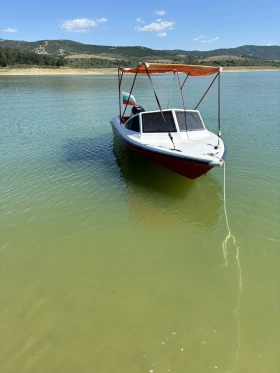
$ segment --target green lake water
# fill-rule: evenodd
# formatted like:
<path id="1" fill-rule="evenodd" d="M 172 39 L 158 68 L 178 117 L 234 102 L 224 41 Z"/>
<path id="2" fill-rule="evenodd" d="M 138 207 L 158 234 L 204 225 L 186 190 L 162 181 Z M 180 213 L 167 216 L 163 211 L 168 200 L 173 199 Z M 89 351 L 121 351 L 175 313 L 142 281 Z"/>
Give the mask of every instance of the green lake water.
<path id="1" fill-rule="evenodd" d="M 0 77 L 0 373 L 168 373 L 233 373 L 279 373 L 280 365 L 280 72 L 252 72 L 247 73 L 224 73 L 221 80 L 221 111 L 222 137 L 228 148 L 226 163 L 226 205 L 230 230 L 236 241 L 231 237 L 223 250 L 223 242 L 228 234 L 223 205 L 223 168 L 214 169 L 205 177 L 192 181 L 132 156 L 122 149 L 111 133 L 110 119 L 118 113 L 117 76 L 72 76 Z M 207 127 L 216 132 L 217 112 L 216 87 L 214 86 L 199 108 Z M 189 78 L 185 90 L 186 106 L 192 109 L 211 82 L 208 78 Z M 135 86 L 136 100 L 146 109 L 156 108 L 152 90 L 145 77 L 140 77 Z M 154 85 L 165 108 L 171 89 L 172 77 L 154 76 Z M 179 91 L 173 86 L 171 106 L 181 107 Z M 128 89 L 131 78 L 125 78 L 124 90 Z"/>

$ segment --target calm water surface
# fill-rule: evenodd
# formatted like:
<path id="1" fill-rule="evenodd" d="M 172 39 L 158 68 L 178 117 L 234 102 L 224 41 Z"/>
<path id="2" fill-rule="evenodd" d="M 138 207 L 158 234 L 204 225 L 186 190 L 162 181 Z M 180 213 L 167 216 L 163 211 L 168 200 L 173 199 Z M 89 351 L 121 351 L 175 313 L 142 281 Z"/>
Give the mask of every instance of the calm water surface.
<path id="1" fill-rule="evenodd" d="M 0 77 L 0 367 L 1 373 L 29 372 L 88 373 L 209 373 L 213 372 L 262 373 L 280 373 L 280 230 L 280 184 L 280 72 L 225 73 L 222 77 L 222 136 L 229 149 L 226 165 L 226 190 L 229 227 L 237 242 L 230 238 L 224 251 L 222 244 L 228 234 L 223 205 L 223 168 L 213 170 L 205 177 L 192 181 L 127 154 L 113 138 L 109 121 L 118 111 L 116 76 L 78 76 Z M 186 87 L 186 106 L 193 108 L 209 84 L 207 78 L 190 80 Z M 199 107 L 209 129 L 216 131 L 216 97 L 214 89 Z M 154 107 L 153 92 L 143 77 L 136 84 L 135 96 L 146 110 Z M 172 78 L 156 76 L 154 82 L 164 107 L 168 100 Z M 174 86 L 171 105 L 181 107 L 179 93 Z M 128 88 L 128 77 L 123 88 Z"/>

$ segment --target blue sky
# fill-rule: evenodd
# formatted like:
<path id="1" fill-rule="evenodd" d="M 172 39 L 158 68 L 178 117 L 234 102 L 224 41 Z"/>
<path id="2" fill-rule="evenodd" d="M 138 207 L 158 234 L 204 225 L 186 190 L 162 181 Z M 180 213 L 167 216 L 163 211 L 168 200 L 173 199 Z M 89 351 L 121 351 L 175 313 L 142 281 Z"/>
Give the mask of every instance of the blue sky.
<path id="1" fill-rule="evenodd" d="M 158 49 L 211 50 L 211 49 L 237 47 L 243 45 L 280 45 L 280 1 L 276 0 L 234 1 L 209 1 L 205 0 L 195 1 L 182 0 L 158 1 L 150 1 L 146 0 L 136 1 L 101 0 L 97 1 L 79 0 L 0 0 L 0 38 L 15 40 L 35 41 L 45 39 L 68 39 L 89 44 L 120 46 L 141 46 Z"/>

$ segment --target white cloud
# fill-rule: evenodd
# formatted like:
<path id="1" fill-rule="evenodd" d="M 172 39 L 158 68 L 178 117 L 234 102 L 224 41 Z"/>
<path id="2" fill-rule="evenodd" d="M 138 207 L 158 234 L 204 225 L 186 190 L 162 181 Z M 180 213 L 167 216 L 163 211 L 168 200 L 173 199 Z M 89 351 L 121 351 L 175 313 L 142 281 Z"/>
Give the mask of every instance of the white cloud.
<path id="1" fill-rule="evenodd" d="M 157 21 L 155 22 L 161 22 L 163 20 L 160 18 L 155 20 Z"/>
<path id="2" fill-rule="evenodd" d="M 107 19 L 104 17 L 96 19 L 97 24 L 98 23 L 102 23 L 107 22 Z"/>
<path id="3" fill-rule="evenodd" d="M 171 30 L 174 28 L 175 22 L 173 21 L 161 21 L 159 22 L 153 22 L 150 24 L 140 27 L 141 26 L 136 27 L 136 30 L 141 31 L 157 32 L 161 32 L 167 30 Z"/>
<path id="4" fill-rule="evenodd" d="M 103 17 L 104 18 L 94 19 L 90 19 L 86 18 L 63 21 L 59 26 L 67 32 L 86 32 L 90 30 L 91 28 L 96 27 L 101 23 L 107 22 L 107 19 Z"/>
<path id="5" fill-rule="evenodd" d="M 207 37 L 205 36 L 200 36 L 196 38 L 195 37 L 194 41 L 201 41 L 203 39 Z"/>
<path id="6" fill-rule="evenodd" d="M 157 10 L 154 12 L 158 15 L 161 15 L 162 16 L 166 14 L 166 11 L 164 10 Z"/>
<path id="7" fill-rule="evenodd" d="M 157 34 L 157 36 L 162 37 L 168 36 L 167 35 L 167 33 L 165 32 L 161 32 Z"/>
<path id="8" fill-rule="evenodd" d="M 202 36 L 204 35 L 200 36 L 192 40 L 203 43 L 212 43 L 220 39 L 221 38 L 217 37 L 212 38 L 212 39 L 207 36 Z"/>
<path id="9" fill-rule="evenodd" d="M 138 23 L 143 23 L 146 22 L 141 19 L 141 18 L 137 18 L 136 21 Z"/>
<path id="10" fill-rule="evenodd" d="M 15 28 L 8 28 L 4 30 L 4 32 L 9 33 L 15 33 L 19 31 Z"/>

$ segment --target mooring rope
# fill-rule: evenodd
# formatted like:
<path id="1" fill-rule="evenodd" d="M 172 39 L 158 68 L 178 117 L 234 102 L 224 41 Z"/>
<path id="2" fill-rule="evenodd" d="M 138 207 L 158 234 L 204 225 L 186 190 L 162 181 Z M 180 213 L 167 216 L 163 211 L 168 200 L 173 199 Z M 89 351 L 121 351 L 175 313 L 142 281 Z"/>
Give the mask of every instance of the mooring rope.
<path id="1" fill-rule="evenodd" d="M 229 225 L 227 213 L 226 198 L 226 173 L 225 160 L 224 163 L 224 181 L 223 185 L 224 207 L 224 211 L 227 229 L 228 229 L 228 234 L 222 244 L 224 258 L 226 268 L 228 265 L 228 261 L 227 254 L 228 256 L 227 247 L 228 239 L 232 238 L 234 246 L 236 250 L 236 255 L 235 255 L 239 273 L 238 291 L 237 298 L 236 306 L 233 312 L 236 323 L 237 331 L 237 339 L 236 360 L 234 369 L 229 372 L 235 372 L 238 368 L 239 358 L 240 360 L 241 334 L 242 328 L 240 320 L 238 314 L 240 310 L 241 304 L 241 294 L 243 286 L 242 279 L 242 273 L 239 256 L 240 252 L 239 247 L 236 242 L 235 236 L 231 232 Z"/>
<path id="2" fill-rule="evenodd" d="M 231 233 L 229 226 L 227 214 L 226 201 L 226 170 L 225 161 L 224 164 L 224 180 L 223 187 L 224 211 L 226 223 L 228 231 L 228 234 L 222 244 L 223 250 L 223 254 L 225 262 L 225 266 L 228 266 L 227 251 L 227 243 L 231 236 L 232 236 Z M 235 238 L 233 237 L 234 238 L 234 242 L 235 242 Z"/>
<path id="3" fill-rule="evenodd" d="M 236 242 L 235 236 L 233 235 L 232 234 L 229 225 L 227 212 L 226 197 L 226 169 L 225 160 L 224 162 L 224 180 L 223 187 L 224 211 L 227 229 L 228 230 L 228 234 L 222 244 L 223 250 L 223 254 L 225 261 L 225 266 L 229 265 L 228 264 L 228 263 L 227 254 L 228 256 L 227 248 L 227 244 L 229 239 L 231 238 L 233 239 L 233 243 L 236 249 L 236 258 L 237 262 L 240 272 L 240 285 L 242 289 L 242 283 L 241 270 L 239 258 L 239 247 Z"/>

